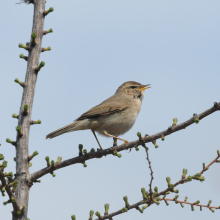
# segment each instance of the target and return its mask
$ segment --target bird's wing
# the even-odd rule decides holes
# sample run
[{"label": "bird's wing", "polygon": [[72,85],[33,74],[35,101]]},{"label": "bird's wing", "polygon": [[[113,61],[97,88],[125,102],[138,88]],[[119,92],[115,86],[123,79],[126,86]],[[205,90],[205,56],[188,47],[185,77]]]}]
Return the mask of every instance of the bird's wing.
[{"label": "bird's wing", "polygon": [[128,105],[122,103],[120,104],[113,102],[104,102],[99,105],[94,107],[80,116],[80,117],[75,120],[76,121],[82,120],[85,119],[97,117],[112,114],[118,112],[119,112],[123,111],[129,107]]}]

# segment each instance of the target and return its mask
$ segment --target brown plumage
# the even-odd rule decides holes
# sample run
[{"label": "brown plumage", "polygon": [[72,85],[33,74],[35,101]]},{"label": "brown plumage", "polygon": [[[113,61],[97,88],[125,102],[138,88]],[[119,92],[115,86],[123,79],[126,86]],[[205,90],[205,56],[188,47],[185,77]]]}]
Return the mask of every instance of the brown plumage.
[{"label": "brown plumage", "polygon": [[95,131],[103,135],[114,137],[118,139],[116,136],[123,134],[129,130],[133,125],[136,119],[141,107],[142,100],[144,96],[143,90],[149,88],[148,85],[142,85],[139,83],[132,81],[128,81],[130,82],[126,82],[119,87],[114,95],[109,98],[98,105],[92,108],[88,111],[83,114],[72,123],[48,134],[46,137],[50,139],[58,136],[65,133],[74,131],[79,130],[91,129],[98,142],[98,140],[95,134]]}]

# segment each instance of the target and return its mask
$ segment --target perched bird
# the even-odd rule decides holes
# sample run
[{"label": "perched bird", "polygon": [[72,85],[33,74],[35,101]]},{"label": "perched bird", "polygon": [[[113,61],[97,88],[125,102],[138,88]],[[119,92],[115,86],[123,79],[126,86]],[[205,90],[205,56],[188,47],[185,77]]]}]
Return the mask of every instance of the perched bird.
[{"label": "perched bird", "polygon": [[88,111],[83,114],[72,123],[55,131],[52,132],[45,137],[51,139],[68,132],[74,132],[72,131],[91,129],[101,149],[102,148],[96,136],[95,131],[101,134],[106,136],[113,137],[115,143],[118,139],[128,143],[127,141],[118,137],[118,136],[123,134],[130,130],[134,124],[136,120],[137,116],[140,111],[142,102],[144,95],[144,90],[150,88],[149,85],[143,85],[137,82],[129,81],[124,83],[117,89],[115,94],[98,105],[92,108]]}]

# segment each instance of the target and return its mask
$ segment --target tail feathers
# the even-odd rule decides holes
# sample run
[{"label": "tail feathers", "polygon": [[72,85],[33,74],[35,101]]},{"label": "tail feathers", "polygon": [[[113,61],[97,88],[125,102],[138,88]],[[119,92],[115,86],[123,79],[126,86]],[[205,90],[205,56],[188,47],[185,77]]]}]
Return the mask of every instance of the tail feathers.
[{"label": "tail feathers", "polygon": [[49,139],[47,138],[51,139],[58,136],[68,132],[74,131],[76,129],[74,129],[76,126],[76,122],[72,123],[57,130],[50,133],[46,136],[46,139]]}]

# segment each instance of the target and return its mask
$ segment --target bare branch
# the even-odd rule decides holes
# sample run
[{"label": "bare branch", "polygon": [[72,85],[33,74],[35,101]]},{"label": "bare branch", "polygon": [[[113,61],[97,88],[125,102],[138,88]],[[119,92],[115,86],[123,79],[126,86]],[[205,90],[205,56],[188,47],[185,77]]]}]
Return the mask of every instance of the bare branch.
[{"label": "bare branch", "polygon": [[53,167],[51,166],[44,168],[32,174],[31,173],[30,180],[32,182],[45,175],[52,172],[53,171],[64,167],[78,163],[82,163],[83,164],[88,160],[95,158],[100,158],[107,155],[112,154],[115,152],[123,151],[124,150],[133,148],[143,144],[144,141],[144,143],[148,143],[154,141],[159,138],[164,137],[187,127],[194,123],[195,118],[199,119],[200,120],[215,112],[220,110],[220,101],[219,103],[215,102],[214,106],[198,115],[194,116],[188,120],[178,125],[174,125],[163,131],[150,136],[147,135],[141,140],[132,141],[125,145],[116,146],[95,152],[90,152],[84,155],[69,159],[59,163],[56,163]]}]

